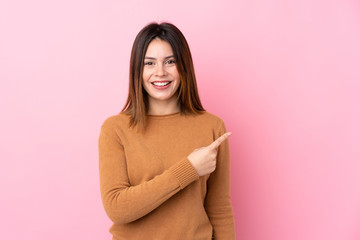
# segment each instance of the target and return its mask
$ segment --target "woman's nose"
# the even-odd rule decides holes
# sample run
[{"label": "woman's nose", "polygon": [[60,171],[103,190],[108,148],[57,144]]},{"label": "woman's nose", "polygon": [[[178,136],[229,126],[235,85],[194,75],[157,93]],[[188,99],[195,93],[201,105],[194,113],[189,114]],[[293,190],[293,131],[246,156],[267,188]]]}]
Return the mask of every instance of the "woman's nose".
[{"label": "woman's nose", "polygon": [[162,64],[158,64],[156,70],[156,75],[158,76],[162,76],[166,75],[166,72],[163,65]]}]

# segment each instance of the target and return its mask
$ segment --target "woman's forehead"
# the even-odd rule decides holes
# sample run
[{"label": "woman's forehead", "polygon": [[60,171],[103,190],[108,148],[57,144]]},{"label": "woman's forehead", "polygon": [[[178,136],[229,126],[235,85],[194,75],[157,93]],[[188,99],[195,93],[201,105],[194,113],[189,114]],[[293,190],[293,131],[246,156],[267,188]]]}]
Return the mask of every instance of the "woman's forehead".
[{"label": "woman's forehead", "polygon": [[165,58],[173,55],[173,51],[171,45],[166,41],[159,39],[156,38],[150,42],[147,49],[145,56],[145,57],[152,58]]}]

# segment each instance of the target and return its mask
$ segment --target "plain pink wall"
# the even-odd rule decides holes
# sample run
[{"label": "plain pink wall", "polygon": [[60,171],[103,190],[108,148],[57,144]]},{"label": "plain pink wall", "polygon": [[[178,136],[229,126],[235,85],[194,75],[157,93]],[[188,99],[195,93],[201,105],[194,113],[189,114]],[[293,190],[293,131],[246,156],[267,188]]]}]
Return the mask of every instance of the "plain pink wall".
[{"label": "plain pink wall", "polygon": [[212,1],[96,1],[92,0],[40,1],[0,1],[0,105],[1,109],[0,140],[1,159],[0,240],[21,239],[35,240],[44,239],[111,239],[108,230],[111,224],[103,210],[99,192],[97,143],[100,126],[106,117],[120,112],[127,95],[129,55],[133,40],[140,29],[151,21],[169,20],[181,29],[189,42],[194,59],[201,99],[206,109],[224,119],[228,130],[234,132],[230,139],[232,162],[232,199],[236,223],[237,239],[252,240],[351,240],[360,239],[360,35],[360,6],[357,1],[345,0],[322,1],[308,0],[289,1],[281,0]]}]

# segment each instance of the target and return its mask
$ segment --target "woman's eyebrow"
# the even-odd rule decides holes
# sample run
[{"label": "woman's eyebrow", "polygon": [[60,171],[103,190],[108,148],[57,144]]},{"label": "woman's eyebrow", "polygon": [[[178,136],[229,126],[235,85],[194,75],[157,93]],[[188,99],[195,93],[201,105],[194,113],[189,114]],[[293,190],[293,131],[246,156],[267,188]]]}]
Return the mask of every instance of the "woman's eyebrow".
[{"label": "woman's eyebrow", "polygon": [[[156,60],[156,58],[147,56],[145,56],[145,59]],[[174,56],[175,55],[171,55],[164,58],[165,59],[173,58]]]}]

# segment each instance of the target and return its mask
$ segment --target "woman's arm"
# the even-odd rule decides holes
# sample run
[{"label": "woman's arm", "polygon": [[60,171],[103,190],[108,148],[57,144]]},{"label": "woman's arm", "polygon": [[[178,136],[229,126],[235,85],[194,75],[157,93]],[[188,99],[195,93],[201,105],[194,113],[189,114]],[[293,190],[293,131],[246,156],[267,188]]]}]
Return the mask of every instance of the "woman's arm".
[{"label": "woman's arm", "polygon": [[[218,148],[217,162],[215,171],[211,174],[208,180],[207,187],[208,185],[207,195],[205,201],[205,208],[211,222],[213,226],[214,232],[214,236],[216,240],[230,240],[235,239],[235,231],[232,207],[230,199],[230,162],[229,143],[226,139]],[[215,138],[217,138],[225,133],[226,129],[223,121],[221,120],[218,127]]]},{"label": "woman's arm", "polygon": [[126,161],[123,146],[119,138],[111,127],[103,125],[101,131],[99,139],[99,161],[100,187],[103,204],[106,212],[109,217],[113,222],[122,224],[134,221],[144,216],[156,208],[176,193],[191,183],[199,178],[197,173],[187,158],[185,157],[177,163],[161,174],[148,181],[136,186],[131,186],[128,178]]}]

